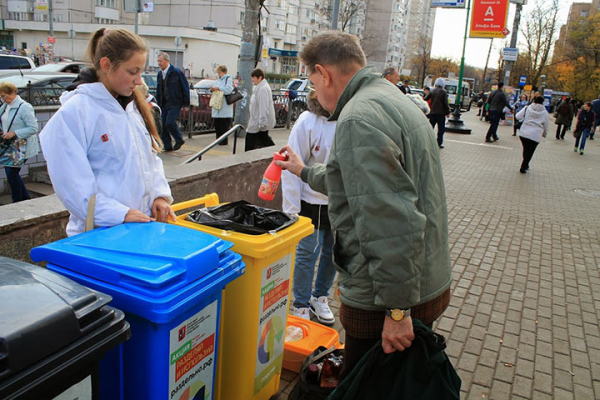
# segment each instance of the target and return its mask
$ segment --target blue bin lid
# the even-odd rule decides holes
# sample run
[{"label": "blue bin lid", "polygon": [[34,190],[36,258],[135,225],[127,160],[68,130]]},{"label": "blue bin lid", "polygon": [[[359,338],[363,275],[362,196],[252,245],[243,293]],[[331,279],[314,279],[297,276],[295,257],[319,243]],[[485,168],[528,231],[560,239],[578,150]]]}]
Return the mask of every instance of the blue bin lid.
[{"label": "blue bin lid", "polygon": [[162,298],[187,286],[191,283],[230,263],[232,243],[200,231],[169,224],[151,222],[149,223],[128,223],[109,228],[101,228],[32,249],[30,254],[33,261],[44,261],[86,277],[153,298]]}]

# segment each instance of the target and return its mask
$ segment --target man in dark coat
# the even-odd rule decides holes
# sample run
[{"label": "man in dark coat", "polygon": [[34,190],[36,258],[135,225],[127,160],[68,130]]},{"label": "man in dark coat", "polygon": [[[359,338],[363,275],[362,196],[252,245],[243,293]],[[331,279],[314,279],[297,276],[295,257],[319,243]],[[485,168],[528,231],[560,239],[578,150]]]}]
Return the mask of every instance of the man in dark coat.
[{"label": "man in dark coat", "polygon": [[448,100],[448,96],[447,92],[444,88],[445,82],[443,78],[438,78],[435,82],[435,87],[425,99],[426,101],[430,101],[430,113],[428,116],[433,129],[437,123],[438,127],[437,142],[440,149],[444,148],[443,142],[443,138],[445,131],[445,119],[448,114],[450,114],[450,110]]},{"label": "man in dark coat", "polygon": [[[157,88],[156,99],[162,111],[162,118],[163,130],[161,138],[166,152],[180,149],[185,142],[177,124],[177,120],[180,114],[181,108],[190,104],[190,100],[189,85],[182,71],[170,64],[170,56],[164,52],[158,55],[158,62],[160,69],[157,78]],[[174,147],[172,147],[171,135],[175,141]]]},{"label": "man in dark coat", "polygon": [[489,110],[490,120],[491,125],[486,135],[486,142],[490,142],[500,140],[497,134],[497,130],[501,119],[501,116],[505,107],[510,107],[509,102],[503,89],[504,83],[499,81],[498,85],[498,89],[491,93],[488,99],[488,103],[490,104]]}]

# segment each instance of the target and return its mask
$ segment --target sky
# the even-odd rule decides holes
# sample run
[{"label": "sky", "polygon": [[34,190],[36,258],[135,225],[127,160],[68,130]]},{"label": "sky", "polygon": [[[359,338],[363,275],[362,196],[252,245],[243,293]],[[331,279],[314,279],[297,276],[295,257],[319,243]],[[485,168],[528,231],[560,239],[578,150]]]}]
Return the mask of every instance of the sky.
[{"label": "sky", "polygon": [[[466,9],[448,9],[438,8],[436,14],[431,55],[435,58],[440,57],[449,57],[459,62],[462,54],[463,44],[467,13]],[[466,64],[481,68],[485,67],[491,39],[467,39],[465,58]],[[493,47],[488,66],[496,69],[500,50],[504,47],[509,47],[510,39],[510,33],[505,40],[498,38],[493,40]],[[570,7],[574,0],[560,0],[559,21],[559,27],[566,23]],[[525,19],[527,12],[535,6],[536,0],[528,0],[527,5],[523,6],[521,17],[521,25]],[[512,31],[516,5],[510,4],[507,27]],[[591,2],[591,0],[576,0],[582,3]],[[518,41],[522,40],[521,33],[518,37]]]}]

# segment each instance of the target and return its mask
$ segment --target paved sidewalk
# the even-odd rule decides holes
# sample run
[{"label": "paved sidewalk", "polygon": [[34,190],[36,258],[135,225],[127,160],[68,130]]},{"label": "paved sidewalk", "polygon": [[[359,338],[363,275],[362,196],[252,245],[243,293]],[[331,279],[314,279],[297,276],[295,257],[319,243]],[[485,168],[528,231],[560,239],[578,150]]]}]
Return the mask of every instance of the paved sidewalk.
[{"label": "paved sidewalk", "polygon": [[[473,131],[471,135],[446,134],[442,154],[448,199],[450,247],[453,264],[453,297],[449,308],[434,328],[448,339],[447,352],[462,378],[462,399],[600,399],[600,275],[598,268],[600,261],[600,140],[588,141],[585,156],[573,152],[574,139],[570,135],[563,141],[554,140],[555,126],[551,121],[550,132],[535,152],[529,173],[519,174],[522,148],[518,137],[512,137],[512,127],[499,127],[500,141],[492,144],[483,142],[489,125],[476,118],[476,110],[462,116]],[[286,400],[297,376],[284,370],[278,400]]]}]

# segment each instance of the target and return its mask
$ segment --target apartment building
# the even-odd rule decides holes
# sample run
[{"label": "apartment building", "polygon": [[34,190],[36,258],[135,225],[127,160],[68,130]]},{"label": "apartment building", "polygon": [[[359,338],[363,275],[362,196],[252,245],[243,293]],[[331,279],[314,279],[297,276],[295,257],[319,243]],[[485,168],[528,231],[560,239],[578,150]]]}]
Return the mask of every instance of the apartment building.
[{"label": "apartment building", "polygon": [[583,18],[586,18],[600,11],[600,0],[592,0],[592,3],[586,3],[576,2],[571,5],[568,18],[567,23],[561,27],[559,38],[556,42],[553,53],[552,63],[557,63],[564,59],[568,52],[568,39],[573,25]]},{"label": "apartment building", "polygon": [[369,64],[381,71],[387,67],[392,66],[405,75],[411,75],[411,61],[424,51],[430,52],[433,30],[433,25],[435,18],[435,9],[431,9],[431,0],[370,0],[366,8],[363,39],[363,47],[366,51]]}]

